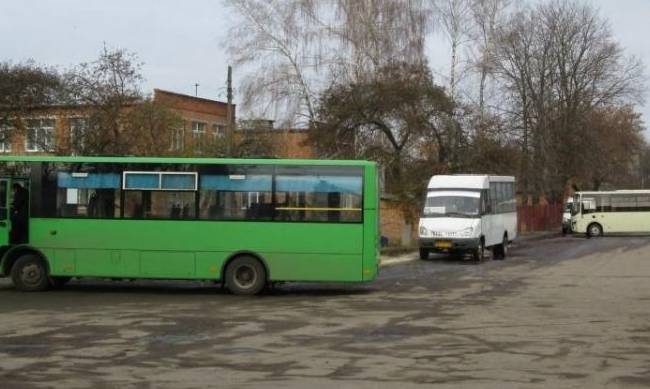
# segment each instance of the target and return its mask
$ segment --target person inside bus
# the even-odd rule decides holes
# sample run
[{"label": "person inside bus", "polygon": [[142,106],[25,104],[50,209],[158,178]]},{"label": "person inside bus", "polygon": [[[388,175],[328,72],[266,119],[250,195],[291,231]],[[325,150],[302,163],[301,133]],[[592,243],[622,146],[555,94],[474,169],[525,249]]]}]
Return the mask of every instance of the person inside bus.
[{"label": "person inside bus", "polygon": [[23,243],[27,243],[28,200],[29,201],[28,191],[21,185],[15,182],[12,187],[13,191],[13,201],[11,209],[11,223],[12,227],[10,235],[10,239],[12,244]]}]

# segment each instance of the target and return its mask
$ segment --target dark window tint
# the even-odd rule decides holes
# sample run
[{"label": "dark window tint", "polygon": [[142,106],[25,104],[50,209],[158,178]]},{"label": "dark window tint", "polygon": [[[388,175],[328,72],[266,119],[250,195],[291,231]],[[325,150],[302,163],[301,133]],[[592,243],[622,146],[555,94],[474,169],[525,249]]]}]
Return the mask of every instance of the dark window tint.
[{"label": "dark window tint", "polygon": [[8,215],[7,208],[7,200],[8,182],[4,180],[0,180],[0,220],[6,220]]},{"label": "dark window tint", "polygon": [[220,174],[203,174],[200,179],[200,219],[231,220],[270,220],[273,216],[272,174],[252,168],[239,170],[225,171]]},{"label": "dark window tint", "polygon": [[182,191],[126,191],[124,197],[125,197],[124,218],[146,219],[194,219],[196,212],[196,197],[194,192]]},{"label": "dark window tint", "polygon": [[299,221],[321,221],[360,222],[362,218],[362,179],[361,174],[353,175],[333,174],[326,171],[322,172],[315,171],[295,172],[298,174],[277,174],[275,183],[276,189],[276,220]]},{"label": "dark window tint", "polygon": [[56,173],[57,181],[57,216],[62,217],[112,218],[120,217],[120,175],[116,173],[95,173],[60,171]]}]

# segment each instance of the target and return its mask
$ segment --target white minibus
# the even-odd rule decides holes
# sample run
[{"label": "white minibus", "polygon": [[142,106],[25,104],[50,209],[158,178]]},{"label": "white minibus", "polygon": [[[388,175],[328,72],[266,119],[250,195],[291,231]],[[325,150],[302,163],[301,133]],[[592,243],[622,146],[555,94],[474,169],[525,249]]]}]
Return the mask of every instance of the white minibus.
[{"label": "white minibus", "polygon": [[426,260],[431,252],[443,252],[455,254],[471,253],[475,260],[484,260],[484,250],[491,247],[494,259],[505,259],[509,243],[517,237],[517,212],[515,196],[515,178],[510,176],[466,175],[437,175],[430,179],[422,215],[419,224],[419,236],[420,258]]}]

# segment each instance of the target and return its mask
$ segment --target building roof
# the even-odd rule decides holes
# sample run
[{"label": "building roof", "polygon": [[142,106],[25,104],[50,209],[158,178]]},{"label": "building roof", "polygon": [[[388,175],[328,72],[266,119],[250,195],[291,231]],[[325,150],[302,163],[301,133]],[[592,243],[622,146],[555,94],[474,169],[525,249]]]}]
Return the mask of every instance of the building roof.
[{"label": "building roof", "polygon": [[[227,114],[228,104],[225,102],[173,92],[160,89],[154,89],[154,101],[164,104],[173,109],[196,112],[225,117]],[[234,118],[236,105],[232,103],[232,113]]]},{"label": "building roof", "polygon": [[157,94],[161,94],[178,97],[178,98],[189,99],[213,104],[217,104],[227,106],[227,102],[205,98],[203,97],[193,96],[176,92],[155,88],[154,89],[154,97]]}]

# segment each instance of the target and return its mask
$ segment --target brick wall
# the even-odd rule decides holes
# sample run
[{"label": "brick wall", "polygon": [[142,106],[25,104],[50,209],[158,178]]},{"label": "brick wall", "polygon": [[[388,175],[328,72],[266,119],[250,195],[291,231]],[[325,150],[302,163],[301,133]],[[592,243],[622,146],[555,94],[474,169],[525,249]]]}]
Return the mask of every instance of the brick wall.
[{"label": "brick wall", "polygon": [[[227,104],[224,102],[196,97],[158,89],[154,89],[154,100],[159,103],[176,110],[184,116],[185,113],[189,113],[206,118],[210,118],[216,120],[221,119],[225,122],[227,115]],[[233,118],[235,113],[235,107],[233,104]]]},{"label": "brick wall", "polygon": [[317,158],[317,154],[313,148],[307,143],[308,137],[308,130],[298,129],[276,129],[274,130],[266,130],[264,133],[273,137],[275,141],[274,143],[276,148],[272,154],[276,155],[281,158],[296,159],[313,159]]},{"label": "brick wall", "polygon": [[382,199],[380,209],[380,226],[381,236],[387,238],[389,245],[401,245],[405,246],[410,245],[417,241],[417,218],[408,223],[409,218],[403,208],[395,201],[387,199]]}]

